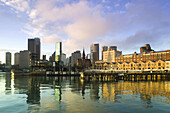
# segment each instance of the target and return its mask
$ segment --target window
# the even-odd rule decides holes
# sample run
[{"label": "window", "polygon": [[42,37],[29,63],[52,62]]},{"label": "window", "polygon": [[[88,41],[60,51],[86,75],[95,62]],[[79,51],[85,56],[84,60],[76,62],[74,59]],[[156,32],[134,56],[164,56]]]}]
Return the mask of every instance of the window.
[{"label": "window", "polygon": [[141,66],[141,64],[138,65]]},{"label": "window", "polygon": [[158,63],[158,66],[161,66],[161,63]]},{"label": "window", "polygon": [[150,66],[150,63],[147,65]]}]

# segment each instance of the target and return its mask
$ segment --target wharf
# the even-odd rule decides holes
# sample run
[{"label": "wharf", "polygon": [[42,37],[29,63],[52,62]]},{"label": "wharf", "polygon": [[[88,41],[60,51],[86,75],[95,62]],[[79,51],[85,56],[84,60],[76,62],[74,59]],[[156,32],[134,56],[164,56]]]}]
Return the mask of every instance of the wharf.
[{"label": "wharf", "polygon": [[96,73],[92,72],[94,73],[84,72],[86,73],[81,73],[81,78],[84,79],[89,79],[102,80],[106,80],[110,79],[115,80],[161,80],[170,79],[170,73],[165,73],[167,72],[163,73],[158,72],[152,73]]}]

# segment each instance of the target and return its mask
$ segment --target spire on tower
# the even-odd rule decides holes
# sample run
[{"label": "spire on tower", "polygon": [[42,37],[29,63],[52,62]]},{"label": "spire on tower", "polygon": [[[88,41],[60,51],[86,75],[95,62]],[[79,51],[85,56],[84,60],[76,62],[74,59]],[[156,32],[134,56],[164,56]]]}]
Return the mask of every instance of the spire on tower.
[{"label": "spire on tower", "polygon": [[85,59],[85,52],[83,47],[83,52],[82,59]]}]

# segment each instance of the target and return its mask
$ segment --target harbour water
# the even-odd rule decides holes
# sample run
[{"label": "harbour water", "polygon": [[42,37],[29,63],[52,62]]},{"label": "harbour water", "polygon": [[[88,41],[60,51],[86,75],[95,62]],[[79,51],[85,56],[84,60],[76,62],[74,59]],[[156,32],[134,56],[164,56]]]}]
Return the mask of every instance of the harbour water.
[{"label": "harbour water", "polygon": [[79,112],[88,113],[95,113],[93,112],[102,113],[162,113],[170,113],[170,80],[164,80],[150,81],[152,80],[144,81],[125,81],[121,80],[117,81],[106,81],[88,80],[90,81],[80,79],[79,77],[58,77],[36,76],[22,76],[12,75],[9,73],[0,73],[0,112],[3,113],[38,113],[36,112],[43,113],[50,113],[55,112],[66,113],[81,113]]}]

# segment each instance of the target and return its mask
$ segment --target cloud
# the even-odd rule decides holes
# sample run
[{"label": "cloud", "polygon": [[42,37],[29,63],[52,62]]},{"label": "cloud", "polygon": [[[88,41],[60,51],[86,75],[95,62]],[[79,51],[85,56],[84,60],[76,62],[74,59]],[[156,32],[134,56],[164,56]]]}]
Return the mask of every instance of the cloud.
[{"label": "cloud", "polygon": [[[59,3],[53,0],[48,1],[44,0],[36,3],[36,8],[32,10],[30,14],[30,18],[32,19],[32,23],[34,34],[42,33],[46,36],[46,40],[54,40],[50,42],[54,42],[59,39],[56,37],[62,37],[62,33],[66,34],[62,39],[60,38],[63,42],[64,49],[68,52],[73,52],[69,50],[81,49],[84,45],[86,49],[94,42],[99,42],[102,40],[114,40],[114,45],[115,41],[122,49],[126,49],[126,47],[132,48],[137,46],[142,43],[148,43],[146,42],[153,43],[158,41],[152,37],[157,36],[154,34],[161,34],[159,36],[164,35],[158,31],[165,27],[165,25],[162,25],[161,28],[156,28],[156,26],[164,22],[168,21],[161,11],[160,7],[157,3],[150,1],[143,1],[139,0],[132,3],[128,2],[125,5],[126,10],[122,10],[117,13],[114,12],[106,13],[103,10],[104,6],[100,5],[95,5],[94,7],[90,7],[89,2],[85,1],[74,2],[69,4],[65,3],[60,7],[57,6]],[[119,37],[122,33],[121,40]],[[111,35],[107,37],[108,33]],[[50,41],[43,41],[48,43]],[[51,36],[55,36],[52,39]],[[102,39],[103,36],[106,39]],[[166,34],[169,32],[165,32]],[[57,36],[54,35],[57,34]]]},{"label": "cloud", "polygon": [[7,5],[17,10],[22,12],[27,11],[27,14],[30,8],[29,5],[29,2],[25,0],[0,0],[0,1],[6,5]]},{"label": "cloud", "polygon": [[125,4],[125,7],[128,9],[132,4],[133,3],[129,3],[129,2]]},{"label": "cloud", "polygon": [[[89,45],[89,43],[96,40],[96,39],[101,37],[105,35],[110,29],[110,20],[107,21],[102,15],[103,11],[98,10],[101,6],[91,7],[88,4],[88,2],[82,1],[70,4],[66,4],[65,3],[63,7],[57,7],[57,2],[53,0],[48,1],[44,0],[40,2],[37,2],[36,7],[36,9],[32,9],[29,15],[31,22],[27,25],[25,30],[23,31],[26,33],[30,33],[28,34],[33,35],[40,36],[40,33],[42,33],[41,35],[46,38],[42,39],[44,43],[51,43],[57,41],[60,34],[62,35],[63,33],[67,35],[66,36],[62,38],[63,44],[67,49],[64,50],[66,51],[73,52],[69,50],[72,49],[74,50],[78,48],[82,48],[83,45]],[[78,46],[73,46],[73,45],[77,45]]]},{"label": "cloud", "polygon": [[0,49],[0,52],[16,52],[18,50],[6,49]]},{"label": "cloud", "polygon": [[[42,42],[52,44],[59,40],[63,42],[63,48],[65,53],[69,54],[75,50],[78,49],[84,48],[89,50],[89,45],[95,42],[101,43],[104,45],[108,44],[113,45],[118,45],[122,50],[131,49],[136,47],[144,43],[151,43],[156,45],[161,42],[165,43],[169,42],[169,30],[170,16],[166,13],[170,11],[168,5],[167,7],[166,2],[162,2],[160,6],[159,1],[145,0],[138,0],[131,2],[126,3],[119,1],[119,3],[115,4],[114,7],[105,3],[101,3],[93,4],[94,1],[87,1],[83,0],[71,2],[67,2],[67,0],[38,0],[34,2],[33,6],[29,6],[29,2],[21,0],[13,0],[13,2],[8,0],[0,0],[5,4],[21,12],[26,11],[29,18],[27,23],[22,31],[32,36],[37,36],[42,37]],[[121,8],[115,11],[115,7]],[[106,7],[110,7],[108,12]],[[106,2],[105,0],[102,2]]]},{"label": "cloud", "polygon": [[120,6],[120,4],[116,4],[113,6],[118,7]]},{"label": "cloud", "polygon": [[42,42],[45,43],[55,44],[57,42],[62,40],[56,35],[52,35],[42,38]]}]

